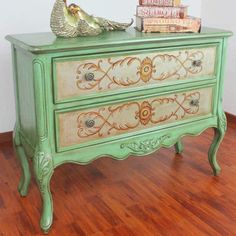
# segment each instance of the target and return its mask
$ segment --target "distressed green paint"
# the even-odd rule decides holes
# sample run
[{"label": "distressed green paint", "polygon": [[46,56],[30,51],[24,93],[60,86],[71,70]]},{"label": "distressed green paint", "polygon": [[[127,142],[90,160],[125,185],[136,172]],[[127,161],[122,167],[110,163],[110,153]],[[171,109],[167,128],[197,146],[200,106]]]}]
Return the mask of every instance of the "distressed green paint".
[{"label": "distressed green paint", "polygon": [[[215,136],[209,151],[209,161],[215,175],[221,173],[216,157],[217,151],[226,131],[227,124],[222,107],[224,68],[226,53],[227,39],[232,32],[217,29],[203,28],[202,33],[198,34],[143,34],[132,29],[127,32],[115,32],[102,34],[97,37],[93,37],[70,39],[58,39],[51,33],[30,34],[7,36],[12,45],[13,64],[16,105],[16,124],[14,134],[14,143],[22,168],[22,175],[19,186],[19,191],[22,196],[27,196],[30,179],[30,171],[28,162],[32,157],[34,174],[41,194],[43,206],[40,224],[43,231],[48,233],[53,221],[53,205],[50,187],[50,181],[55,168],[65,163],[76,163],[84,165],[104,156],[109,156],[117,160],[123,160],[131,155],[142,156],[155,152],[160,148],[175,146],[177,154],[183,152],[182,137],[199,135],[208,128],[214,128]],[[114,55],[138,53],[171,50],[175,50],[179,48],[191,48],[204,47],[209,45],[217,45],[216,74],[211,77],[202,77],[195,80],[182,81],[159,85],[152,84],[151,86],[118,90],[101,94],[93,94],[64,101],[57,101],[56,90],[57,84],[53,75],[53,61],[64,60],[69,60],[73,57],[84,58],[96,58],[107,54]],[[149,129],[130,133],[82,144],[60,150],[57,146],[58,140],[57,133],[58,125],[56,113],[95,107],[99,105],[107,105],[121,102],[134,101],[151,97],[155,94],[162,95],[175,92],[207,87],[214,87],[212,110],[212,114],[202,117],[198,117],[174,123],[163,125]]]},{"label": "distressed green paint", "polygon": [[144,34],[133,29],[130,29],[125,32],[107,32],[96,37],[84,37],[68,39],[58,38],[51,33],[44,33],[24,34],[8,36],[7,35],[7,39],[13,43],[26,50],[37,54],[53,52],[65,52],[78,50],[91,49],[96,52],[100,48],[107,48],[118,47],[122,49],[124,46],[128,46],[132,48],[136,46],[142,44],[141,48],[144,48],[143,41],[145,35],[145,42],[148,44],[155,45],[160,42],[163,43],[175,42],[175,40],[179,41],[177,45],[183,44],[183,41],[190,40],[195,40],[204,39],[209,42],[208,40],[230,36],[232,33],[228,31],[215,29],[202,27],[201,34],[195,33],[190,34],[186,33],[166,34],[150,33]]},{"label": "distressed green paint", "polygon": [[22,170],[22,173],[18,189],[19,192],[22,197],[27,196],[28,192],[28,190],[31,178],[31,174],[29,166],[29,162],[28,162],[26,154],[22,144],[20,135],[19,130],[20,129],[16,126],[14,130],[14,134],[13,137],[15,150],[20,161]]}]

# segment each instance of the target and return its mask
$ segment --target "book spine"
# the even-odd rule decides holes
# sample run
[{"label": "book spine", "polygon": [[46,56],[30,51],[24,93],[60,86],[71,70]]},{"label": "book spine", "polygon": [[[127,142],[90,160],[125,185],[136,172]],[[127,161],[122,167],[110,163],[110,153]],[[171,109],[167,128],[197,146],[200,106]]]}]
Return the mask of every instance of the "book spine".
[{"label": "book spine", "polygon": [[151,6],[153,7],[143,6],[137,6],[137,16],[142,17],[150,17],[169,18],[186,18],[187,16],[187,8],[186,6],[176,7],[159,7]]},{"label": "book spine", "polygon": [[170,6],[169,7],[179,6],[181,2],[181,0],[139,0],[139,5],[154,6],[168,6],[166,7]]},{"label": "book spine", "polygon": [[180,32],[199,32],[199,31],[201,27],[201,19],[197,18],[176,19],[153,18],[140,18],[139,20],[140,24],[139,26],[139,30],[145,32],[159,32],[163,33]]}]

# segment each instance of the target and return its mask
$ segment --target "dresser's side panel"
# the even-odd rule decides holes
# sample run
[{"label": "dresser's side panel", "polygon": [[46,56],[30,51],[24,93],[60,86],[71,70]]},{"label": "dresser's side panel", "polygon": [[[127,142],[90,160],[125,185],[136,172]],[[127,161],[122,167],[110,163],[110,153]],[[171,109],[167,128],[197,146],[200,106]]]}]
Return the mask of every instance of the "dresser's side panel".
[{"label": "dresser's side panel", "polygon": [[227,122],[225,114],[223,108],[223,100],[224,86],[225,72],[225,68],[227,52],[228,41],[228,37],[225,37],[222,41],[222,51],[221,55],[219,76],[218,83],[218,102],[217,106],[218,124],[218,128],[223,130],[226,131],[227,127]]},{"label": "dresser's side panel", "polygon": [[220,64],[219,78],[218,82],[219,88],[219,106],[221,109],[222,104],[222,100],[224,88],[225,71],[226,58],[227,54],[228,38],[224,38],[222,41],[222,50]]},{"label": "dresser's side panel", "polygon": [[13,47],[13,53],[14,65],[16,98],[17,116],[17,124],[21,134],[22,138],[22,142],[24,146],[32,147],[30,149],[34,149],[36,141],[36,122],[35,105],[34,86],[33,77],[32,58],[33,60],[32,54],[22,50]]}]

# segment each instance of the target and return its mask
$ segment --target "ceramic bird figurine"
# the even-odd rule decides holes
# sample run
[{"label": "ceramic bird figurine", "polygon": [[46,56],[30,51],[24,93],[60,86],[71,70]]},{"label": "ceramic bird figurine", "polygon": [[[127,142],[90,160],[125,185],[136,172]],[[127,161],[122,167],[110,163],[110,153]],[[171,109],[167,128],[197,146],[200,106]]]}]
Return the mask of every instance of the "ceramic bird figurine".
[{"label": "ceramic bird figurine", "polygon": [[68,7],[66,0],[56,0],[52,11],[51,18],[51,23],[50,23],[52,31],[56,36],[70,38],[68,37],[89,36],[95,36],[100,34],[105,31],[124,30],[133,24],[133,18],[131,23],[120,23],[112,21],[99,17],[95,17],[88,14],[77,5],[75,4],[70,4]]}]

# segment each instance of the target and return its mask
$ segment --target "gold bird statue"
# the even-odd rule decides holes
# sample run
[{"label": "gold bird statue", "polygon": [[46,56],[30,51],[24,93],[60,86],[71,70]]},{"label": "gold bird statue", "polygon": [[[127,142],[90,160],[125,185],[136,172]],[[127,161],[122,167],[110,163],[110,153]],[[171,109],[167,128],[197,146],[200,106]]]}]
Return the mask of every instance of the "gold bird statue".
[{"label": "gold bird statue", "polygon": [[133,18],[131,23],[120,23],[112,21],[99,17],[95,17],[88,14],[77,5],[75,4],[70,4],[68,7],[66,0],[56,0],[52,11],[50,24],[52,32],[58,37],[63,37],[70,38],[68,37],[89,36],[95,36],[100,34],[105,31],[111,31],[120,30],[118,31],[124,30],[133,24]]}]

